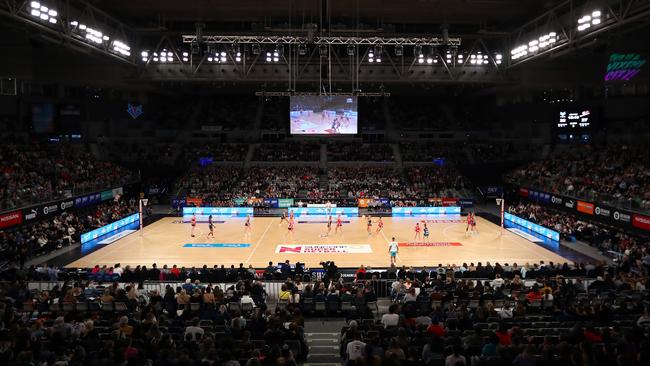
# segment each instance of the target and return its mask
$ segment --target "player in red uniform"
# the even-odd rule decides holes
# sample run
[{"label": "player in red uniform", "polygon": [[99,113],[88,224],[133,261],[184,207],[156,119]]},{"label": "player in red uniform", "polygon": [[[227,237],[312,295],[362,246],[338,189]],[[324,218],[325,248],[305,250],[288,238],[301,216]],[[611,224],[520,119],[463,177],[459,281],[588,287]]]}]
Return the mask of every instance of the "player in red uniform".
[{"label": "player in red uniform", "polygon": [[194,213],[191,218],[191,237],[195,237],[194,231],[196,226],[196,220],[197,222],[196,216]]},{"label": "player in red uniform", "polygon": [[342,231],[342,220],[341,215],[340,213],[337,217],[337,221],[335,230],[335,234],[339,234],[338,233],[341,228]]},{"label": "player in red uniform", "polygon": [[377,234],[382,231],[383,227],[384,226],[383,221],[381,217],[379,217],[377,224],[376,234]]},{"label": "player in red uniform", "polygon": [[418,224],[417,222],[414,229],[415,233],[414,240],[421,240],[421,228],[418,221]]},{"label": "player in red uniform", "polygon": [[474,235],[478,235],[479,233],[477,227],[477,222],[476,218],[475,213],[472,212],[472,219],[471,226],[472,234]]},{"label": "player in red uniform", "polygon": [[295,222],[293,218],[290,218],[288,222],[288,228],[287,226],[288,232],[288,234],[292,242],[294,240]]},{"label": "player in red uniform", "polygon": [[252,230],[252,224],[250,219],[250,215],[247,215],[246,220],[244,224],[244,231],[245,237],[250,237]]}]

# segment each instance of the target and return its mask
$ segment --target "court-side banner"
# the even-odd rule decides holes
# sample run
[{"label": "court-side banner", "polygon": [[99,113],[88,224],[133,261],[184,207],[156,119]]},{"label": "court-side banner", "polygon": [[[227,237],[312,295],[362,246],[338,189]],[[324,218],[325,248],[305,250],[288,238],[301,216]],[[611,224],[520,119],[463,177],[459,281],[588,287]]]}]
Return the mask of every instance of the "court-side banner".
[{"label": "court-side banner", "polygon": [[119,220],[107,225],[83,234],[81,236],[81,244],[91,241],[103,236],[111,233],[123,227],[138,221],[140,216],[139,213],[137,213]]},{"label": "court-side banner", "polygon": [[253,207],[183,207],[183,221],[188,222],[193,214],[194,215],[202,217],[205,216],[206,220],[208,215],[219,216],[237,216],[244,217],[247,215],[253,216]]},{"label": "court-side banner", "polygon": [[101,193],[92,193],[94,194],[86,195],[75,198],[74,203],[74,207],[76,208],[89,206],[97,204],[101,202]]},{"label": "court-side banner", "polygon": [[264,206],[274,208],[287,208],[294,205],[294,199],[292,198],[264,198],[263,201]]},{"label": "court-side banner", "polygon": [[506,220],[523,227],[548,238],[555,241],[560,241],[560,236],[559,232],[552,230],[529,221],[519,217],[506,212],[504,215]]},{"label": "court-side banner", "polygon": [[573,214],[583,215],[591,219],[626,229],[636,229],[646,231],[650,231],[650,226],[644,223],[650,223],[650,217],[635,213],[615,207],[575,199],[575,198],[543,192],[523,187],[518,187],[519,196],[543,204],[544,204],[556,209],[569,212]]},{"label": "court-side banner", "polygon": [[22,211],[18,210],[19,211],[14,211],[0,214],[0,229],[8,228],[17,225],[21,224],[23,221],[23,215]]},{"label": "court-side banner", "polygon": [[33,206],[23,209],[23,223],[27,224],[39,219],[39,220],[45,218],[60,214],[63,212],[70,210],[74,207],[74,199],[70,198],[61,200],[49,202],[49,203]]},{"label": "court-side banner", "polygon": [[461,214],[461,207],[457,206],[449,206],[445,207],[392,207],[392,216],[402,216],[425,215],[442,215]]},{"label": "court-side banner", "polygon": [[295,217],[304,216],[325,216],[329,215],[336,216],[340,214],[344,216],[358,216],[358,207],[333,207],[329,208],[323,207],[289,207],[288,210],[289,212],[293,212]]}]

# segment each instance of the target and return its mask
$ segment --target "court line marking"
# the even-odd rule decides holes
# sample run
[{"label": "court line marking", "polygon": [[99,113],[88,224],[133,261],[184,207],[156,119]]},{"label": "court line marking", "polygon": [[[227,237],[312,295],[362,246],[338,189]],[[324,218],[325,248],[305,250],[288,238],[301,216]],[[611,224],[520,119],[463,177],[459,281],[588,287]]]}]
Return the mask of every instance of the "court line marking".
[{"label": "court line marking", "polygon": [[273,222],[271,219],[265,230],[260,237],[255,245],[255,246],[247,258],[244,262],[247,264],[248,264],[251,258],[259,246],[262,240],[263,239],[273,223]]}]

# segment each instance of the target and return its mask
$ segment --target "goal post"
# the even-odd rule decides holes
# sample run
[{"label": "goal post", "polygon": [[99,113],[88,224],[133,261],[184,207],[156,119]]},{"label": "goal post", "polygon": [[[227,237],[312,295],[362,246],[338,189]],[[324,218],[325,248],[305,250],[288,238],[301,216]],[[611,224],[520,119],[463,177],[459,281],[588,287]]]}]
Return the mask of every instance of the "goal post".
[{"label": "goal post", "polygon": [[140,236],[143,236],[143,207],[146,207],[148,204],[148,199],[140,199],[139,202],[139,226]]},{"label": "goal post", "polygon": [[497,206],[500,206],[501,226],[501,234],[503,234],[504,224],[504,216],[505,212],[504,208],[505,204],[505,201],[502,196],[501,198],[496,198],[496,202]]}]

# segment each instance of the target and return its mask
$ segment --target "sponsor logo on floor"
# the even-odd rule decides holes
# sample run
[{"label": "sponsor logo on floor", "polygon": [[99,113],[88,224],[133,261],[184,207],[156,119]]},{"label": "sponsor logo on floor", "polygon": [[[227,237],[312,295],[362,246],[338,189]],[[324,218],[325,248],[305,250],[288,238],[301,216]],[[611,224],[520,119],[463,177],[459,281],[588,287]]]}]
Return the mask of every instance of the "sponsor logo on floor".
[{"label": "sponsor logo on floor", "polygon": [[445,220],[420,220],[420,222],[425,223],[462,223],[466,222],[466,221],[459,219],[449,219]]},{"label": "sponsor logo on floor", "polygon": [[536,243],[540,243],[544,242],[543,240],[531,234],[525,232],[517,228],[507,228],[507,230],[512,232],[532,242]]},{"label": "sponsor logo on floor", "polygon": [[182,245],[184,246],[182,247],[189,248],[246,248],[250,247],[250,243],[187,243]]},{"label": "sponsor logo on floor", "polygon": [[137,230],[125,230],[116,234],[106,238],[98,242],[98,244],[103,245],[110,244],[135,232]]},{"label": "sponsor logo on floor", "polygon": [[463,245],[459,242],[402,242],[398,243],[399,248],[400,247],[444,247],[457,246],[461,246]]},{"label": "sponsor logo on floor", "polygon": [[[302,224],[327,224],[328,221],[324,220],[313,221],[299,220],[301,221],[297,221],[297,223]],[[348,220],[343,220],[340,222],[348,224],[351,222]],[[334,219],[332,222],[332,226],[334,226],[336,225],[336,221]]]},{"label": "sponsor logo on floor", "polygon": [[283,245],[277,245],[275,253],[316,254],[326,254],[330,253],[339,254],[349,254],[368,253],[372,253],[371,245],[363,244],[342,244],[338,245],[320,244],[302,244],[292,245],[287,244]]}]

